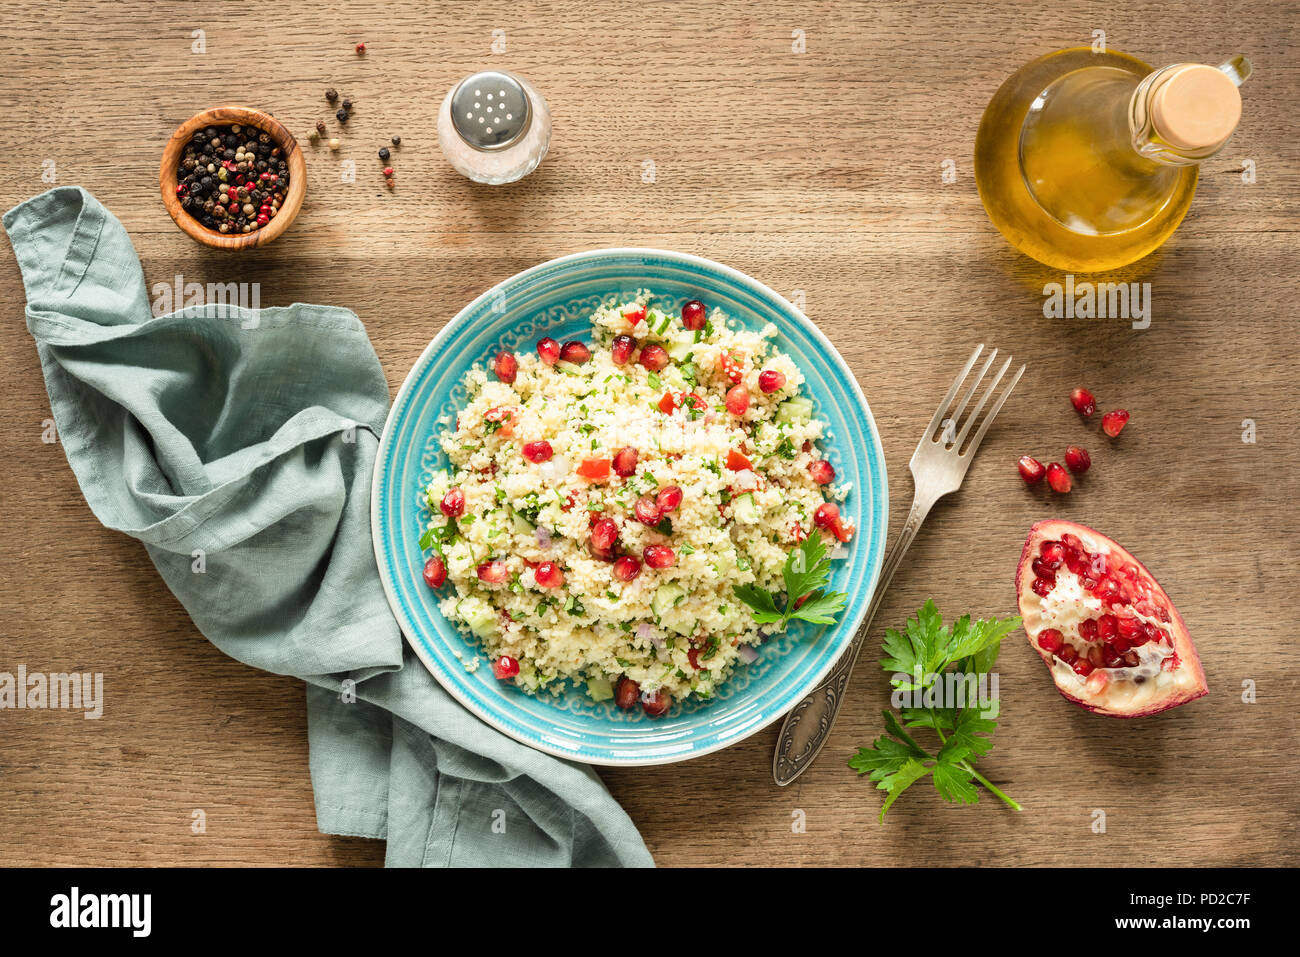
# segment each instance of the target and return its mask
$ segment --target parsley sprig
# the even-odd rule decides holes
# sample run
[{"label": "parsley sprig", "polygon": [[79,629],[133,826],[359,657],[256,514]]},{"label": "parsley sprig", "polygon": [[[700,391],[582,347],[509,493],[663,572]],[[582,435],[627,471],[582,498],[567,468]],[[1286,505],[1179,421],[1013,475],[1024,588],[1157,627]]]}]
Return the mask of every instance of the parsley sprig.
[{"label": "parsley sprig", "polygon": [[[1018,617],[975,621],[966,615],[947,628],[932,601],[928,601],[901,631],[887,630],[883,645],[882,668],[893,675],[891,682],[896,696],[904,692],[915,706],[899,708],[898,717],[890,710],[883,711],[886,735],[876,739],[871,748],[861,748],[849,761],[849,767],[869,777],[887,795],[880,812],[881,822],[896,799],[914,783],[929,774],[938,793],[947,801],[973,805],[980,796],[975,781],[1016,810],[1021,806],[981,775],[973,764],[993,747],[990,736],[996,728],[997,699],[980,703],[967,697],[960,708],[940,694],[950,669],[973,686],[993,669],[1003,637],[1021,624]],[[926,751],[908,731],[928,728],[940,742],[936,752]]]},{"label": "parsley sprig", "polygon": [[755,622],[759,624],[779,623],[782,631],[791,620],[800,620],[816,624],[834,624],[834,616],[846,606],[847,593],[824,591],[829,582],[831,565],[824,543],[819,535],[812,535],[789,553],[782,571],[786,600],[784,609],[778,608],[775,596],[767,590],[754,584],[732,586],[737,598],[750,607]]}]

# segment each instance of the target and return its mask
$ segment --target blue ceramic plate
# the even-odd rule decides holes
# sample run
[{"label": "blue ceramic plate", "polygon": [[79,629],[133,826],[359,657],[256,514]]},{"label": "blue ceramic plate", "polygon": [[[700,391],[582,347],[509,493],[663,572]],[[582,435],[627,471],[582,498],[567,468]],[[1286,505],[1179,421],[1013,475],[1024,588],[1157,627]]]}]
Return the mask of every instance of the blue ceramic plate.
[{"label": "blue ceramic plate", "polygon": [[[836,350],[809,319],[774,291],[736,270],[705,259],[674,252],[635,248],[598,250],[566,256],[526,270],[485,293],[460,312],[423,352],[397,395],[381,440],[372,490],[372,527],[378,565],[392,609],[411,645],[439,682],[471,711],[502,732],[543,752],[596,765],[643,765],[678,761],[715,751],[753,734],[785,713],[819,682],[847,645],[867,607],[882,561],[887,523],[887,483],[883,455],[872,415],[856,380]],[[464,372],[502,349],[528,352],[540,337],[589,339],[589,315],[608,296],[649,288],[660,306],[674,311],[693,297],[753,330],[771,321],[780,330],[776,342],[798,364],[807,379],[804,390],[829,428],[823,447],[840,480],[854,483],[843,512],[858,525],[846,558],[835,561],[832,586],[849,594],[847,607],[835,626],[798,625],[761,645],[756,662],[740,665],[710,700],[676,703],[665,718],[650,719],[639,710],[621,711],[611,702],[593,703],[582,690],[572,689],[558,697],[534,697],[494,678],[478,644],[443,617],[421,575],[425,557],[417,543],[429,519],[421,491],[445,462],[437,440],[440,416],[452,416],[465,401]],[[484,666],[470,673],[465,664],[478,657]]]}]

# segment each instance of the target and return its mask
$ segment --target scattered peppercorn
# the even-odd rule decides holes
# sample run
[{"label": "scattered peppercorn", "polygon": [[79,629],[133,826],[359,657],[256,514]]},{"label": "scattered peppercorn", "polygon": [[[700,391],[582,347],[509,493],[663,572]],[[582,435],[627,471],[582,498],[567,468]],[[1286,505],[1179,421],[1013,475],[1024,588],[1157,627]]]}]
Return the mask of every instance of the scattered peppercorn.
[{"label": "scattered peppercorn", "polygon": [[326,131],[326,126],[324,122],[320,120],[318,120],[315,125],[315,128],[318,134],[325,135]]},{"label": "scattered peppercorn", "polygon": [[177,172],[177,193],[185,210],[206,228],[222,233],[249,233],[264,226],[278,213],[286,198],[290,179],[287,163],[267,133],[236,124],[222,127],[211,126],[195,132],[183,150]]},{"label": "scattered peppercorn", "polygon": [[366,49],[364,42],[356,43],[355,50],[358,55],[365,55]]},{"label": "scattered peppercorn", "polygon": [[394,171],[392,167],[388,166],[383,169],[383,174],[386,178],[390,178],[394,176]]},{"label": "scattered peppercorn", "polygon": [[349,117],[349,112],[345,109],[341,109],[336,112],[336,117],[340,123],[346,123]]},{"label": "scattered peppercorn", "polygon": [[352,110],[353,104],[350,98],[344,98],[341,105],[346,110]]},{"label": "scattered peppercorn", "polygon": [[318,142],[320,138],[320,132],[313,128],[309,133],[309,140],[314,144]]},{"label": "scattered peppercorn", "polygon": [[392,190],[395,186],[395,180],[390,177],[385,179],[385,183],[388,189]]},{"label": "scattered peppercorn", "polygon": [[379,158],[383,161],[387,161],[390,157],[391,154],[389,149],[385,147],[380,149],[378,153]]},{"label": "scattered peppercorn", "polygon": [[400,146],[401,142],[401,138],[400,135],[395,135],[391,137],[391,141],[393,146]]},{"label": "scattered peppercorn", "polygon": [[333,151],[337,151],[340,147],[340,142],[338,138],[330,138],[328,142],[329,149]]},{"label": "scattered peppercorn", "polygon": [[325,96],[328,102],[333,103],[338,99],[338,93],[336,89],[331,87],[326,89]]}]

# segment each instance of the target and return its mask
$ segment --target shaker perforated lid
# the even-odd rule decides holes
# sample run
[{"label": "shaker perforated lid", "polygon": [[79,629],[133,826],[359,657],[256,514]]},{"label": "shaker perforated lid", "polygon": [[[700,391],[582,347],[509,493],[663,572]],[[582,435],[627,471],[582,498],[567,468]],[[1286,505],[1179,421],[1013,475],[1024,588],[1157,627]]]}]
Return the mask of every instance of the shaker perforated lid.
[{"label": "shaker perforated lid", "polygon": [[453,124],[460,137],[468,144],[476,149],[488,151],[504,149],[517,141],[527,132],[533,117],[529,98],[519,80],[510,74],[499,71],[485,71],[471,75],[463,80],[453,92],[450,107]]}]

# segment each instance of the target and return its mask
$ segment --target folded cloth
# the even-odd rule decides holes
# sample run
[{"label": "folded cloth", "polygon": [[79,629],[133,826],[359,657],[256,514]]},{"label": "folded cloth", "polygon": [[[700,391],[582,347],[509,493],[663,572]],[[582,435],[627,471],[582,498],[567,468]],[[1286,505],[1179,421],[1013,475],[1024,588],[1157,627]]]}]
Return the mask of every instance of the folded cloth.
[{"label": "folded cloth", "polygon": [[437,684],[406,647],[384,596],[373,553],[369,525],[370,477],[388,405],[388,384],[360,320],[347,309],[302,304],[259,310],[209,303],[154,317],[138,257],[121,223],[81,187],[59,187],[21,204],[2,218],[23,273],[28,327],[36,342],[59,438],[89,505],[102,524],[141,540],[165,581],[203,634],[226,654],[268,672],[297,676],[306,681],[311,772],[319,827],[322,832],[386,839],[388,866],[535,865],[649,866],[653,863],[634,826],[591,769],[552,758],[507,738],[468,713]]}]

